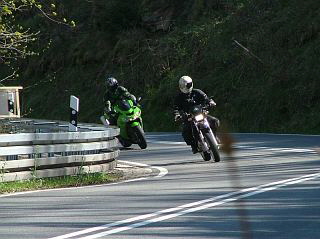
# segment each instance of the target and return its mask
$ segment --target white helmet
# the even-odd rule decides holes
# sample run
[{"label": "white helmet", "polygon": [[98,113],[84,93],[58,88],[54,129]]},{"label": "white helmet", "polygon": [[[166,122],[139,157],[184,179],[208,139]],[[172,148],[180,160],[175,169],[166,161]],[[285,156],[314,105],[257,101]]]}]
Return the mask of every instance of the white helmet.
[{"label": "white helmet", "polygon": [[186,94],[186,93],[190,93],[192,91],[193,87],[193,85],[192,78],[191,78],[188,76],[182,76],[179,80],[179,87],[181,91],[182,92]]}]

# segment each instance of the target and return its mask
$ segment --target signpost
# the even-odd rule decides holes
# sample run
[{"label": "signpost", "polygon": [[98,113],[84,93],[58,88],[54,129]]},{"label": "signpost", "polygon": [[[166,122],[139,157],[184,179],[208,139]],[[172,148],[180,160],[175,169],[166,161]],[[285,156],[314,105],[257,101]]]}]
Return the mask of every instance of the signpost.
[{"label": "signpost", "polygon": [[79,103],[79,99],[76,97],[72,95],[71,97],[70,95],[70,118],[69,127],[69,131],[78,131],[78,127],[77,126],[78,121]]},{"label": "signpost", "polygon": [[20,105],[19,94],[19,90],[23,89],[23,87],[19,86],[17,87],[0,87],[0,118],[20,118]]}]

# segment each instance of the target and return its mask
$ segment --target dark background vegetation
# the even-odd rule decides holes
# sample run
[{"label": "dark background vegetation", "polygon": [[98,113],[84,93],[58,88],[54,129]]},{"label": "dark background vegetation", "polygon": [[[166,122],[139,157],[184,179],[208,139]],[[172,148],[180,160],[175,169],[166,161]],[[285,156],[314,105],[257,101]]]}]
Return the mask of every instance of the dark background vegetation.
[{"label": "dark background vegetation", "polygon": [[20,69],[20,78],[18,82],[7,82],[12,85],[20,84],[25,88],[22,92],[23,113],[25,117],[68,120],[69,115],[68,102],[71,94],[80,98],[80,122],[97,122],[103,110],[104,79],[106,75],[112,75],[137,96],[142,96],[143,114],[146,131],[167,131],[178,130],[172,119],[172,101],[178,90],[178,80],[183,74],[193,77],[195,87],[203,90],[210,96],[214,96],[217,106],[213,113],[234,132],[245,132],[320,133],[320,35],[320,1],[314,0],[139,0],[102,0],[80,1],[61,0],[57,2],[59,13],[75,20],[77,25],[72,29],[43,19],[41,16],[25,16],[20,20],[26,25],[41,31],[40,40],[32,47],[41,54],[17,63]]}]

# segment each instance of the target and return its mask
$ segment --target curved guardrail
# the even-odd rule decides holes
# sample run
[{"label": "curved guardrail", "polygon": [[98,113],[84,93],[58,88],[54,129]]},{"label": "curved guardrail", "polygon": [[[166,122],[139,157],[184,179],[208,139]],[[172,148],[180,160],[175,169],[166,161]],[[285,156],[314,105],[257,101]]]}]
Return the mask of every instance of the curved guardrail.
[{"label": "curved guardrail", "polygon": [[19,119],[21,120],[8,121],[4,124],[5,128],[0,135],[0,182],[13,181],[35,178],[53,177],[67,175],[74,175],[82,173],[98,172],[112,170],[116,165],[116,160],[119,155],[119,150],[117,147],[118,141],[116,137],[119,133],[119,128],[106,128],[97,124],[78,124],[78,132],[68,132],[68,123],[28,119]]}]

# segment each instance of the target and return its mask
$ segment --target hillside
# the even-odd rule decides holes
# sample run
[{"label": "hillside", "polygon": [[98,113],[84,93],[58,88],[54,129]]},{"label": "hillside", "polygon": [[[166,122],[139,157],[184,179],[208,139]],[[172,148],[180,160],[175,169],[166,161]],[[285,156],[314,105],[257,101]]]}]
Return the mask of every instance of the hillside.
[{"label": "hillside", "polygon": [[159,131],[178,130],[177,126],[173,123],[171,110],[172,100],[178,89],[178,80],[181,75],[188,75],[192,77],[196,88],[202,89],[209,95],[214,97],[218,107],[213,113],[234,131],[242,132],[320,133],[320,34],[320,1],[310,0],[228,0],[182,0],[173,1],[167,0],[136,0],[124,1],[110,0],[76,1],[60,0],[58,6],[60,12],[75,20],[77,25],[74,30],[32,17],[24,17],[25,24],[41,30],[41,40],[34,45],[35,49],[43,53],[18,64],[21,70],[19,83],[25,87],[23,94],[23,110],[26,117],[68,120],[68,99],[71,94],[80,98],[80,122],[97,122],[103,108],[102,100],[104,88],[103,81],[106,75],[113,75],[134,94],[143,98],[143,109],[146,131]]}]

